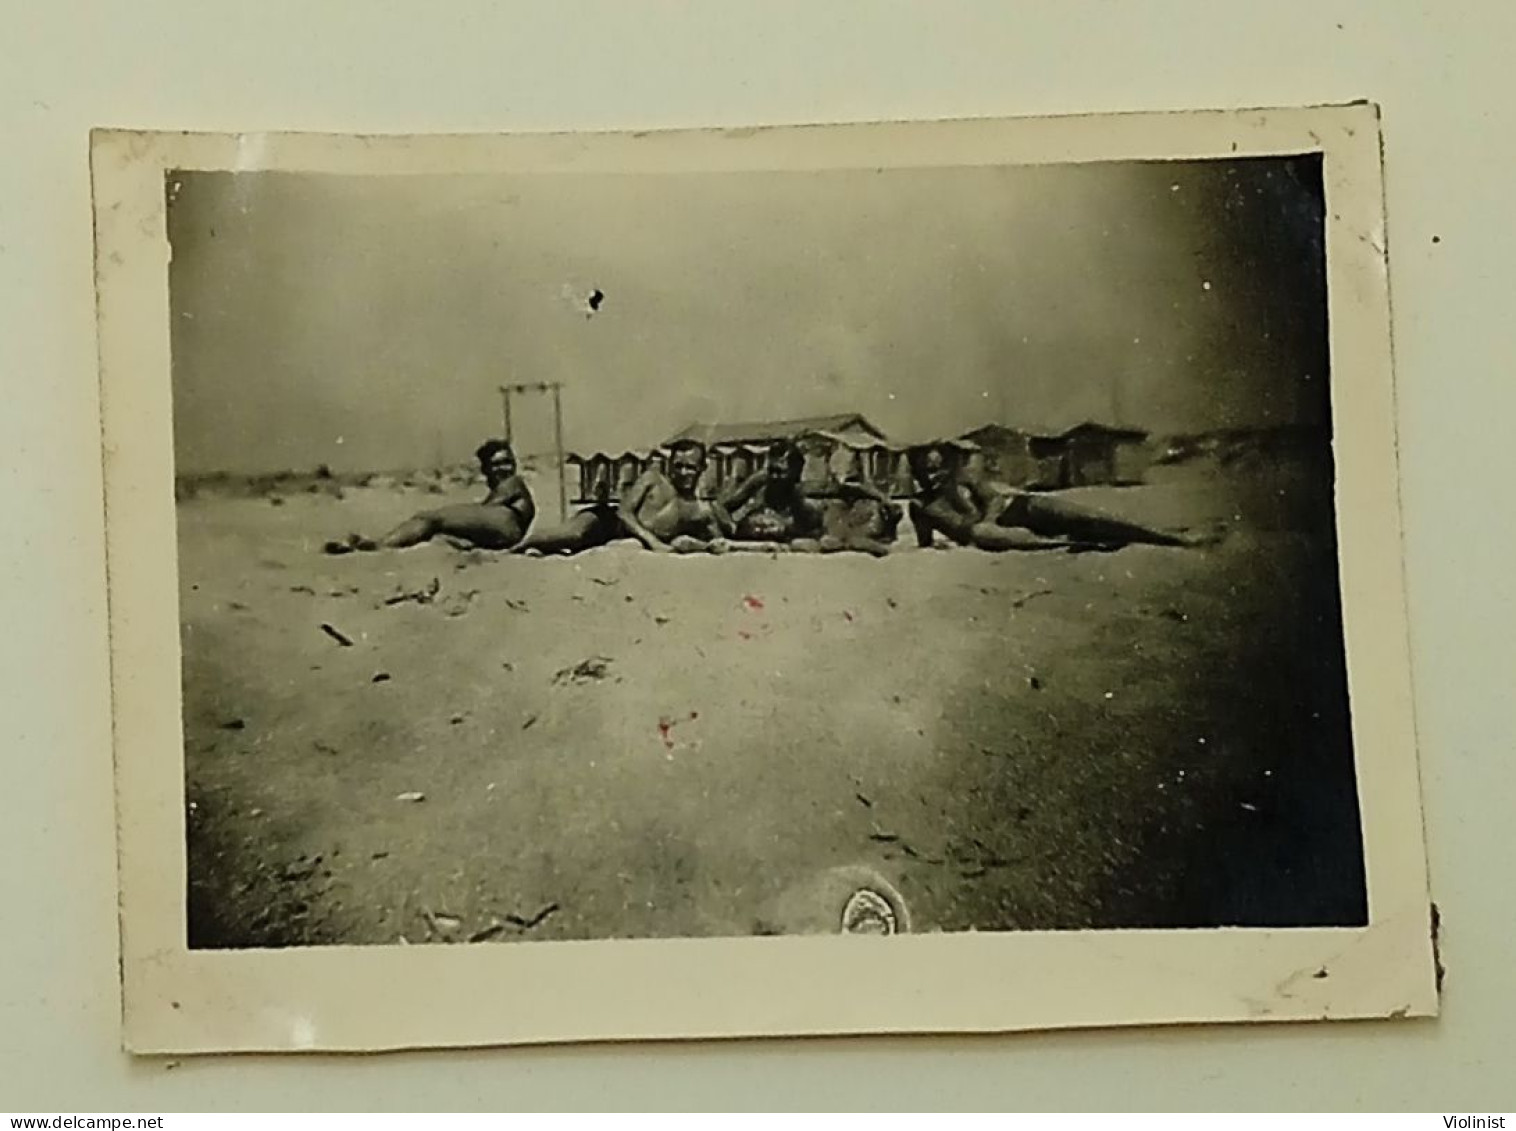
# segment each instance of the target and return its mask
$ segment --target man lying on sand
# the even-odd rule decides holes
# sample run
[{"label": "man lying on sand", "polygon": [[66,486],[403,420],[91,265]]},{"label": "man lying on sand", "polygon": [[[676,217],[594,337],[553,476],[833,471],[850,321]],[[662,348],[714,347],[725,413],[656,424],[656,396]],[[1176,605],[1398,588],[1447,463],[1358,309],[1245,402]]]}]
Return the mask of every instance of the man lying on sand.
[{"label": "man lying on sand", "polygon": [[697,441],[681,441],[670,447],[670,466],[667,476],[656,466],[650,467],[625,492],[618,507],[605,502],[589,507],[560,526],[531,534],[515,548],[517,553],[573,554],[621,539],[633,539],[654,552],[721,552],[726,546],[712,506],[696,496],[696,488],[706,465],[705,447]]},{"label": "man lying on sand", "polygon": [[715,511],[724,531],[733,538],[732,549],[763,552],[863,552],[878,556],[889,554],[901,516],[900,508],[856,469],[837,484],[836,498],[827,504],[811,496],[801,482],[805,455],[792,441],[780,440],[770,445],[766,465],[715,502]]},{"label": "man lying on sand", "polygon": [[324,547],[326,553],[335,554],[411,547],[441,537],[484,550],[505,550],[515,545],[526,533],[536,514],[535,503],[528,487],[517,473],[517,464],[511,445],[505,441],[491,439],[476,450],[476,457],[489,489],[488,497],[481,503],[453,505],[419,513],[376,542],[357,534],[350,534],[347,539],[327,542]]},{"label": "man lying on sand", "polygon": [[1132,544],[1167,546],[1195,546],[1214,542],[1215,538],[1163,531],[1118,518],[1060,499],[1019,491],[1002,484],[993,483],[958,465],[941,446],[930,446],[912,453],[911,470],[921,492],[909,507],[919,546],[931,547],[937,532],[957,544],[993,551],[1051,548],[1074,549],[1113,549]]},{"label": "man lying on sand", "polygon": [[824,509],[824,532],[819,542],[820,552],[864,552],[880,558],[889,553],[895,540],[902,513],[898,505],[860,473],[855,471],[844,478],[838,486],[836,499]]},{"label": "man lying on sand", "polygon": [[769,446],[766,465],[715,501],[713,509],[722,530],[738,544],[735,548],[788,549],[798,551],[817,551],[825,531],[825,515],[823,506],[808,495],[801,483],[805,456],[793,442],[778,439]]}]

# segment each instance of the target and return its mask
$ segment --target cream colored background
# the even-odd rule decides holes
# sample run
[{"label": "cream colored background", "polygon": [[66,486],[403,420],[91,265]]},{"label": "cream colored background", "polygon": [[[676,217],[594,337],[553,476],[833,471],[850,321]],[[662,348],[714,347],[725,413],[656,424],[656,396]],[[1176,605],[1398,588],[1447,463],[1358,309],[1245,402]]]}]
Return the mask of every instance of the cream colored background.
[{"label": "cream colored background", "polygon": [[[1496,486],[1516,470],[1500,408],[1516,408],[1507,366],[1513,235],[1503,208],[1513,125],[1505,61],[1516,19],[1502,7],[1443,4],[1433,14],[1319,2],[1258,7],[1192,3],[1050,4],[1016,15],[1009,6],[714,4],[700,6],[537,5],[359,6],[133,4],[131,17],[83,5],[7,6],[0,132],[13,146],[0,178],[0,366],[6,394],[0,424],[9,533],[0,562],[0,742],[6,756],[0,988],[0,1108],[164,1110],[207,1107],[874,1106],[1510,1107],[1508,1015],[1513,1001],[1511,855],[1504,800],[1516,792],[1504,712],[1516,585],[1502,555],[1516,525]],[[1448,993],[1441,1022],[979,1038],[421,1054],[354,1059],[132,1062],[117,1052],[114,888],[86,147],[89,126],[400,131],[601,128],[990,115],[1335,101],[1364,95],[1384,103],[1412,617],[1434,892],[1445,910]]]}]

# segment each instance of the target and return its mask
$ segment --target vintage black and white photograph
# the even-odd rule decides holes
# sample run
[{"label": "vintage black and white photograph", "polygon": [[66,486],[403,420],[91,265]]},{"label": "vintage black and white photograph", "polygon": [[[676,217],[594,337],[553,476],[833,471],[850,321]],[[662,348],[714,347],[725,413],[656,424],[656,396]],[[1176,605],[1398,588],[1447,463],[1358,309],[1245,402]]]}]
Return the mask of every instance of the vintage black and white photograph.
[{"label": "vintage black and white photograph", "polygon": [[712,174],[481,177],[172,172],[167,180],[191,947],[231,948],[847,932],[1363,925],[1366,905],[1336,566],[1321,157],[1312,155],[1173,162]]},{"label": "vintage black and white photograph", "polygon": [[[128,1018],[149,1048],[381,1047],[616,1036],[976,1029],[1178,1020],[1359,1016],[1371,1009],[1433,1010],[1396,523],[1383,239],[1372,110],[589,137],[402,139],[111,135],[96,155]],[[425,987],[426,1010],[374,1015],[364,995]],[[626,987],[662,1001],[655,1018]]]}]

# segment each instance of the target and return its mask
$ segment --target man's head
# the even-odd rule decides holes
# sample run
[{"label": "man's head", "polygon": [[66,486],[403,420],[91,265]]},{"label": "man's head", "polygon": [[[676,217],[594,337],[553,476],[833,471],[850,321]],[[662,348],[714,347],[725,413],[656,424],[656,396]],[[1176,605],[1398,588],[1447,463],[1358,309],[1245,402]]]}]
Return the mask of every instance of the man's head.
[{"label": "man's head", "polygon": [[694,441],[685,441],[671,446],[668,464],[668,478],[680,495],[687,497],[693,496],[706,466],[706,453],[703,445]]},{"label": "man's head", "polygon": [[475,452],[482,473],[487,483],[493,487],[515,474],[517,469],[516,459],[512,447],[509,442],[492,438],[483,443]]},{"label": "man's head", "polygon": [[946,449],[941,445],[929,445],[913,451],[909,456],[911,469],[916,482],[925,494],[933,496],[942,491],[952,477],[953,471],[953,464]]},{"label": "man's head", "polygon": [[787,440],[778,440],[769,445],[767,456],[766,471],[768,481],[777,483],[797,484],[802,477],[805,459],[804,454],[796,444]]}]

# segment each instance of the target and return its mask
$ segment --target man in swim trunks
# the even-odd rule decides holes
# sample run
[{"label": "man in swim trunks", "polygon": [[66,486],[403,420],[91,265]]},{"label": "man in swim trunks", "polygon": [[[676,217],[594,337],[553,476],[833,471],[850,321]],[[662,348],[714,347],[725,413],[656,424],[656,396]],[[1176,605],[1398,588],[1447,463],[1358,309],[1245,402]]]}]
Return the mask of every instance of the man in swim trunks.
[{"label": "man in swim trunks", "polygon": [[787,440],[777,440],[770,445],[765,466],[714,503],[715,513],[723,531],[736,542],[801,551],[817,551],[824,531],[824,507],[808,496],[800,482],[804,465],[804,455],[796,444]]},{"label": "man in swim trunks", "polygon": [[441,537],[486,550],[506,550],[518,543],[526,533],[537,511],[529,488],[517,473],[517,463],[511,446],[507,441],[491,439],[481,445],[475,454],[490,492],[482,503],[453,505],[419,513],[376,542],[357,534],[325,543],[326,553],[335,554],[411,547]]},{"label": "man in swim trunks", "polygon": [[593,504],[558,527],[530,534],[515,550],[520,553],[571,554],[630,537],[654,552],[722,552],[726,547],[712,506],[698,497],[696,489],[706,464],[705,446],[695,441],[682,441],[671,447],[668,475],[655,465],[643,473],[623,494],[618,506],[607,503]]},{"label": "man in swim trunks", "polygon": [[1113,550],[1133,543],[1177,547],[1203,545],[1215,539],[1160,530],[1111,516],[1058,498],[1020,491],[988,480],[957,464],[942,446],[930,446],[912,453],[911,470],[921,492],[909,507],[919,546],[931,547],[938,532],[954,543],[994,551],[1053,548]]}]

